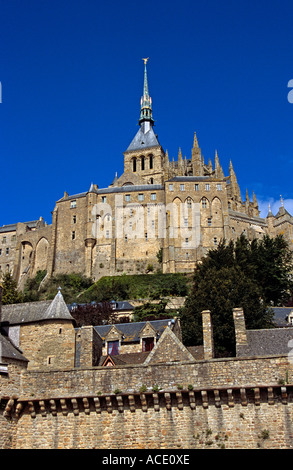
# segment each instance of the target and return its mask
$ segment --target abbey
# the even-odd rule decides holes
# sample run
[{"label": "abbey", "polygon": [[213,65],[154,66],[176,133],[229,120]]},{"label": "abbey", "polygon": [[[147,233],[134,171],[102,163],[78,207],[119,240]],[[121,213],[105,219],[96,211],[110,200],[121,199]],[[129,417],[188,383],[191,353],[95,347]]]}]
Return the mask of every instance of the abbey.
[{"label": "abbey", "polygon": [[170,158],[161,145],[155,132],[151,98],[149,94],[147,74],[147,60],[145,60],[143,89],[138,130],[124,153],[124,171],[121,177],[117,175],[107,188],[99,188],[97,184],[91,184],[87,191],[72,195],[65,192],[63,197],[57,201],[52,214],[52,223],[48,226],[43,219],[0,227],[0,272],[10,271],[21,288],[28,277],[32,277],[40,270],[46,270],[48,278],[58,273],[80,272],[96,280],[104,275],[145,273],[150,270],[161,269],[164,273],[185,272],[191,271],[208,250],[216,246],[221,239],[232,240],[244,232],[250,240],[268,234],[272,236],[282,233],[292,246],[293,232],[293,218],[282,205],[276,216],[269,210],[266,218],[260,218],[258,204],[254,194],[252,202],[247,195],[243,202],[235,171],[230,160],[229,173],[225,175],[216,151],[213,161],[205,162],[195,133],[189,158],[183,157],[180,149],[176,160]]}]

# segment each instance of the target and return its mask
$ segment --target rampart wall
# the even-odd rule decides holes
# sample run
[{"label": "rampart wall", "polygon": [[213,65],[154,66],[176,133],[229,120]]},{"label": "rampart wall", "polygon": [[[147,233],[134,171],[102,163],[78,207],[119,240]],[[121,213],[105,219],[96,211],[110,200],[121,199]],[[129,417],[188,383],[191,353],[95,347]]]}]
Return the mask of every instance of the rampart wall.
[{"label": "rampart wall", "polygon": [[1,400],[0,420],[1,432],[0,447],[25,448],[96,448],[157,449],[164,448],[181,449],[204,448],[255,448],[259,447],[278,448],[293,448],[293,368],[286,356],[276,357],[216,359],[207,361],[187,362],[106,368],[96,367],[90,368],[47,371],[22,371],[19,395]]}]

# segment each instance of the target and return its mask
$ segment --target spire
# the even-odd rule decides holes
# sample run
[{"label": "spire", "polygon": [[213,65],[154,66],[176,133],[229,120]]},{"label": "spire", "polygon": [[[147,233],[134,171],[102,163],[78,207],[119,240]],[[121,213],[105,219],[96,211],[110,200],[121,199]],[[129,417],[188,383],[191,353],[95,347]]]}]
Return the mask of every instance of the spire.
[{"label": "spire", "polygon": [[143,95],[141,98],[141,109],[139,123],[140,124],[145,121],[150,121],[153,125],[154,121],[152,115],[152,106],[151,108],[152,102],[151,98],[149,95],[148,85],[147,74],[147,69],[146,65],[149,58],[145,58],[141,60],[145,61],[144,62],[144,78]]}]

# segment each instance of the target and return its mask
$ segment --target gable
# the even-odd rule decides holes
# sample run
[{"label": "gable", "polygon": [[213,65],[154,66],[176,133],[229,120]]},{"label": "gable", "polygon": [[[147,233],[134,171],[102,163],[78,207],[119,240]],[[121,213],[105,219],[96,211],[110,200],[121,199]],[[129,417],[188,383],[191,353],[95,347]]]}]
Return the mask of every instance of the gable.
[{"label": "gable", "polygon": [[173,362],[190,361],[194,362],[194,358],[191,354],[169,327],[167,327],[164,331],[160,338],[151,352],[144,363],[145,364],[160,362]]},{"label": "gable", "polygon": [[155,337],[157,333],[155,329],[150,323],[151,322],[147,321],[143,328],[141,330],[139,334],[139,337]]}]

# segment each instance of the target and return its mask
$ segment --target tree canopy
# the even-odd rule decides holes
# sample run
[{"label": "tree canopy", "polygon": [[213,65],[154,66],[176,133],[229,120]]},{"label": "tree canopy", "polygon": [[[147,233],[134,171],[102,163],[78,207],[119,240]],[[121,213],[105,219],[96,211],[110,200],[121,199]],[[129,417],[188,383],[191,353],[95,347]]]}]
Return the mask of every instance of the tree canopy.
[{"label": "tree canopy", "polygon": [[206,309],[211,311],[213,324],[216,355],[229,354],[234,354],[234,346],[235,342],[232,309],[241,306],[244,310],[246,325],[248,329],[253,329],[273,327],[271,305],[279,305],[286,301],[292,293],[292,282],[291,278],[292,266],[292,253],[283,237],[279,236],[273,239],[267,236],[260,240],[255,239],[251,242],[243,235],[234,242],[226,243],[222,241],[215,250],[210,250],[207,255],[198,266],[194,274],[193,283],[190,293],[181,312],[181,320],[184,344],[189,345],[202,344],[202,327],[201,312]]}]

